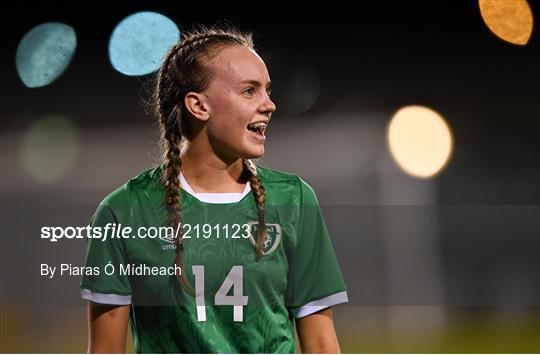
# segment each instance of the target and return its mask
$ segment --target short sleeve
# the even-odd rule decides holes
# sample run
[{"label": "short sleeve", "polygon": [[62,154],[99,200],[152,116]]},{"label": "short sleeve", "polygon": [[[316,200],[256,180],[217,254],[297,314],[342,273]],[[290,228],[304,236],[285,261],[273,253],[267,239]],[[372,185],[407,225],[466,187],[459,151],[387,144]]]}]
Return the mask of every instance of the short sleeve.
[{"label": "short sleeve", "polygon": [[301,189],[299,223],[296,245],[288,257],[289,267],[286,297],[286,304],[292,314],[296,318],[301,318],[339,303],[348,302],[347,290],[324,220],[323,215],[314,191],[306,182],[300,179]]},{"label": "short sleeve", "polygon": [[[127,264],[127,259],[124,246],[121,238],[110,238],[108,234],[106,238],[88,238],[86,248],[85,270],[97,270],[97,272],[90,272],[83,275],[80,283],[81,293],[83,299],[92,301],[97,303],[119,305],[127,305],[131,304],[131,286],[127,275],[122,275],[119,271],[119,266]],[[107,224],[111,226],[119,224],[115,215],[111,208],[106,204],[101,203],[97,209],[91,219],[90,226],[94,232],[94,228],[99,228],[104,235]],[[105,266],[110,263],[114,266],[114,272],[109,276],[105,271]]]}]

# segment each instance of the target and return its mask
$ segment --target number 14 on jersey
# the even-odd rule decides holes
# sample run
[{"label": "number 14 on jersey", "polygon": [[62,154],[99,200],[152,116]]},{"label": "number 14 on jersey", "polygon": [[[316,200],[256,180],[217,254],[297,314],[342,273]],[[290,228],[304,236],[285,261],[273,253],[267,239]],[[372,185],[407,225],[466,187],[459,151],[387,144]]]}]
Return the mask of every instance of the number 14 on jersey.
[{"label": "number 14 on jersey", "polygon": [[[248,301],[248,296],[243,296],[243,266],[236,265],[232,267],[219,289],[215,295],[214,300],[215,305],[233,305],[233,320],[236,322],[243,322],[243,306],[247,305]],[[206,309],[204,293],[204,265],[192,265],[192,271],[195,278],[195,298],[197,313],[197,317],[198,321],[206,321]],[[233,295],[227,295],[232,287],[233,289]]]}]

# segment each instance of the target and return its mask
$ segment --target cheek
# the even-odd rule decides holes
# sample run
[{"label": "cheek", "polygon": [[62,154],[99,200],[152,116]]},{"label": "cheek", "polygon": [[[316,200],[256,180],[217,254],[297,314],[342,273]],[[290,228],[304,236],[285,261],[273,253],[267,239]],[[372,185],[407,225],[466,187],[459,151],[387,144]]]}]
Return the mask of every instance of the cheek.
[{"label": "cheek", "polygon": [[225,100],[217,101],[213,108],[213,113],[211,118],[209,121],[209,128],[213,134],[213,135],[222,137],[233,136],[238,137],[238,134],[245,133],[246,127],[252,119],[253,113],[251,108],[244,103],[238,100],[229,99]]}]

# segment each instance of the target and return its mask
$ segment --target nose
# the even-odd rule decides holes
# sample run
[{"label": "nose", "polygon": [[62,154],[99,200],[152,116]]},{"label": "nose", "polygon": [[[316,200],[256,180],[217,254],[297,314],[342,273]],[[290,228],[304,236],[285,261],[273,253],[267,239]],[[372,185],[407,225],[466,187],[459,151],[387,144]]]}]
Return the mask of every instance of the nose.
[{"label": "nose", "polygon": [[272,113],[276,111],[277,108],[275,104],[271,99],[269,95],[267,93],[266,98],[262,105],[260,109],[261,113],[263,113],[267,115],[271,115]]}]

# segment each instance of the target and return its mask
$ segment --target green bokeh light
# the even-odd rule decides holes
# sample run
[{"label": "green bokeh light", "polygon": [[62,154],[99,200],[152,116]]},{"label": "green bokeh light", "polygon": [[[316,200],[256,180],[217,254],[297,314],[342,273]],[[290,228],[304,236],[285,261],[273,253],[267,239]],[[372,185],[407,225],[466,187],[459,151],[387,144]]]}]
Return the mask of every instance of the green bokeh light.
[{"label": "green bokeh light", "polygon": [[22,141],[21,154],[22,164],[25,170],[34,181],[44,184],[51,184],[59,181],[67,175],[72,169],[76,162],[79,155],[80,146],[78,130],[71,120],[66,117],[59,115],[55,115],[42,118],[31,126],[25,133]]}]

